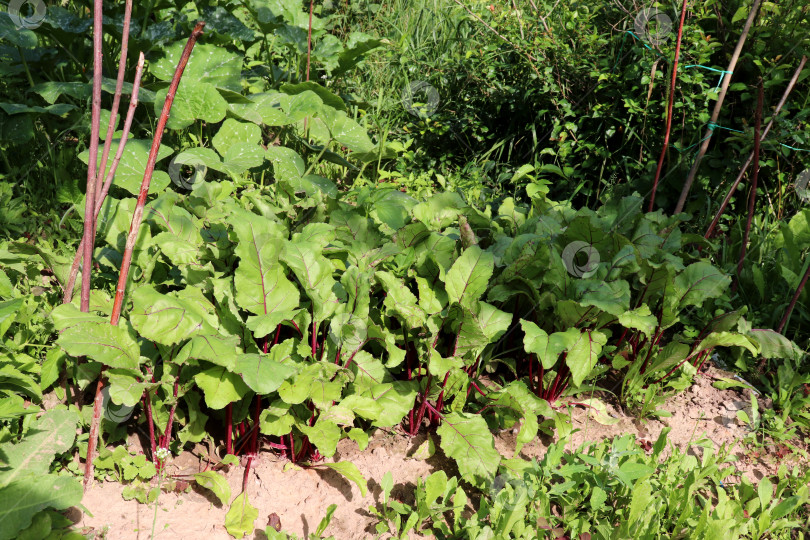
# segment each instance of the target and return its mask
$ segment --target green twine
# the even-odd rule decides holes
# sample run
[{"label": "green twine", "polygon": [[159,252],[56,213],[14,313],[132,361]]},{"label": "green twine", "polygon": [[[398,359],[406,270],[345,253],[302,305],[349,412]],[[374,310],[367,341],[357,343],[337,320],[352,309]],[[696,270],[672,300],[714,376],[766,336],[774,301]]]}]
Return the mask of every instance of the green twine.
[{"label": "green twine", "polygon": [[797,151],[804,152],[810,152],[810,149],[804,149],[798,148],[788,145],[781,143],[777,143],[781,146]]},{"label": "green twine", "polygon": [[[725,127],[713,122],[708,122],[710,123],[705,124],[710,131],[713,131],[718,128],[740,133],[744,133],[745,132],[736,129]],[[712,132],[694,144],[684,149],[680,149],[675,146],[672,147],[681,153],[685,153],[691,149],[699,145],[704,141],[708,139],[712,136]]]},{"label": "green twine", "polygon": [[695,67],[701,68],[720,73],[721,75],[719,80],[716,86],[713,91],[717,91],[719,89],[726,74],[731,74],[734,72],[725,70],[721,70],[707,66],[696,64],[688,65],[683,68],[684,69]]},{"label": "green twine", "polygon": [[651,47],[646,43],[645,43],[643,39],[638,36],[633,32],[629,30],[626,30],[625,33],[629,34],[639,41],[648,49],[652,51],[658,55],[664,57],[660,53]]},{"label": "green twine", "polygon": [[625,38],[627,37],[627,33],[623,33],[623,36],[621,42],[619,53],[618,53],[616,61],[610,73],[614,73],[617,66],[622,57],[621,54],[623,50]]},{"label": "green twine", "polygon": [[740,133],[744,133],[744,131],[738,130],[735,129],[722,126],[713,122],[710,122],[706,124],[706,125],[709,130],[713,130],[717,128],[723,129]]},{"label": "green twine", "polygon": [[[616,62],[611,71],[613,74],[621,58],[621,54],[623,50],[625,40],[628,34],[643,44],[646,48],[663,57],[660,53],[651,47],[632,31],[626,30],[623,35],[619,52]],[[708,66],[697,64],[683,66],[683,69],[697,67],[720,73],[720,78],[716,86],[713,91],[717,91],[720,87],[726,75],[731,75],[734,71],[716,69]],[[726,127],[713,122],[706,123],[708,130],[713,131],[718,128],[739,133],[744,133],[744,131]],[[679,153],[684,153],[699,145],[704,141],[712,136],[711,133],[696,143],[684,149],[680,149],[673,145],[672,147],[676,149]],[[778,142],[779,145],[796,151],[805,152],[810,152],[810,149],[798,148]]]}]

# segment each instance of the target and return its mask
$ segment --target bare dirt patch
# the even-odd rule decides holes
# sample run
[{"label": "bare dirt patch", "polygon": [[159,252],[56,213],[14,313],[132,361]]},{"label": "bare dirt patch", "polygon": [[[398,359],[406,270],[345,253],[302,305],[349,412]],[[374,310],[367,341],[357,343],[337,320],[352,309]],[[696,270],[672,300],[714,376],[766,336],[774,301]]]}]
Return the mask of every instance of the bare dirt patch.
[{"label": "bare dirt patch", "polygon": [[[441,469],[455,475],[455,464],[439,452],[426,460],[409,457],[426,438],[426,433],[412,439],[398,432],[378,430],[371,437],[368,448],[361,452],[355,443],[347,439],[340,442],[334,461],[352,461],[368,481],[368,494],[363,498],[358,487],[334,471],[326,469],[304,469],[293,467],[270,452],[262,452],[250,473],[247,488],[250,502],[260,511],[253,538],[264,538],[263,531],[273,513],[279,517],[283,530],[302,536],[315,530],[330,503],[338,506],[327,532],[340,540],[373,537],[375,520],[367,507],[378,505],[381,495],[380,480],[390,470],[394,480],[393,498],[412,504],[416,480]],[[620,422],[610,426],[601,425],[590,418],[586,409],[579,407],[572,408],[572,423],[576,430],[567,446],[572,450],[581,444],[630,433],[640,439],[655,440],[664,427],[670,426],[669,440],[681,449],[702,438],[708,438],[718,447],[724,444],[738,459],[737,466],[752,482],[774,473],[779,464],[797,464],[797,458],[784,459],[765,453],[756,458],[741,443],[749,431],[736,420],[736,411],[750,404],[749,390],[720,390],[711,386],[715,379],[726,374],[710,368],[690,389],[670,399],[665,407],[673,416],[659,420],[639,421],[608,404],[608,413]],[[187,493],[161,493],[154,530],[156,538],[230,538],[223,525],[228,508],[222,506],[202,489],[195,489]],[[93,530],[111,540],[150,539],[155,507],[122,499],[123,485],[108,482],[95,485],[84,497],[83,504],[93,516],[84,515],[79,525]],[[191,452],[175,457],[170,474],[191,474],[205,468],[205,462]],[[506,457],[514,457],[515,435],[510,429],[496,435],[496,448]],[[520,451],[523,458],[542,457],[550,441],[537,438]],[[234,497],[241,489],[244,470],[240,467],[232,467],[227,476]]]}]

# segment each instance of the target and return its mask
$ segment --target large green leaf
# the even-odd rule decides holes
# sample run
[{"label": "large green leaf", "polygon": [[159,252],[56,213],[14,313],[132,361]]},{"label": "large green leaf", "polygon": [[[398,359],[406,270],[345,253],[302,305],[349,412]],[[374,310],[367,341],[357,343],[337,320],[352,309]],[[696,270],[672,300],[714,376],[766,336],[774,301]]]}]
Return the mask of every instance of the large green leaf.
[{"label": "large green leaf", "polygon": [[414,219],[422,222],[430,228],[434,230],[440,230],[452,224],[466,204],[458,193],[448,191],[439,193],[434,195],[425,201],[413,207],[411,211]]},{"label": "large green leaf", "polygon": [[281,255],[281,259],[293,272],[301,285],[312,302],[315,321],[321,321],[333,313],[336,307],[336,298],[332,290],[336,282],[332,276],[333,267],[330,261],[321,254],[322,247],[316,243],[304,241],[287,241],[284,245]]},{"label": "large green leaf", "polygon": [[82,499],[83,492],[81,483],[73,476],[37,475],[29,473],[0,489],[0,540],[10,540],[18,537],[17,533],[30,525],[33,517],[43,509],[50,508],[57,510],[63,510],[79,504]]},{"label": "large green leaf", "polygon": [[258,37],[254,31],[250,29],[237,18],[221,6],[211,7],[205,5],[202,9],[202,19],[206,21],[206,32],[212,32],[233,40],[240,42],[251,43]]},{"label": "large green leaf", "polygon": [[95,320],[84,320],[65,329],[60,335],[57,342],[67,353],[73,356],[85,356],[110,367],[137,371],[140,363],[140,348],[125,326],[113,326],[106,320],[96,316]]},{"label": "large green leaf", "polygon": [[279,146],[271,146],[267,149],[266,158],[273,164],[275,179],[289,181],[302,177],[306,170],[306,166],[300,155],[290,148]]},{"label": "large green leaf", "polygon": [[697,262],[690,265],[675,277],[673,291],[681,308],[693,305],[700,305],[708,299],[718,297],[722,295],[731,282],[731,278],[709,263],[705,262]]},{"label": "large green leaf", "polygon": [[[121,159],[116,170],[113,182],[115,186],[124,189],[133,195],[138,195],[143,179],[152,141],[150,140],[129,139],[126,144]],[[150,186],[150,193],[162,193],[171,182],[169,175],[166,172],[159,170],[154,170]],[[172,148],[161,144],[158,154],[157,161],[159,162],[172,154]],[[121,139],[113,139],[111,146],[111,156],[116,154]],[[86,164],[89,162],[89,152],[85,151],[78,155],[79,159]],[[105,176],[112,166],[113,160],[110,158],[107,164]],[[100,151],[97,159],[100,166],[101,156]],[[131,221],[131,213],[127,216]]]},{"label": "large green leaf", "polygon": [[193,337],[183,348],[174,359],[174,363],[181,363],[188,359],[201,360],[205,360],[223,367],[233,372],[236,365],[237,350],[240,341],[238,336],[217,334],[198,334]]},{"label": "large green leaf", "polygon": [[374,386],[365,391],[363,395],[374,399],[381,407],[381,413],[378,419],[373,422],[373,425],[377,427],[390,427],[398,424],[413,407],[418,392],[417,381],[395,381],[392,383],[382,383]]},{"label": "large green leaf", "polygon": [[[44,413],[31,427],[21,441],[15,444],[6,443],[0,446],[0,457],[2,464],[0,471],[0,486],[21,480],[25,475],[32,475],[39,476],[44,475],[49,471],[51,463],[56,455],[66,452],[72,448],[76,433],[79,417],[74,411],[64,410],[51,410]],[[0,493],[4,491],[0,488]]]},{"label": "large green leaf", "polygon": [[201,486],[211,491],[219,500],[222,506],[226,505],[230,499],[231,491],[226,477],[215,471],[205,471],[200,473],[196,473],[194,477],[197,483]]},{"label": "large green leaf", "polygon": [[479,415],[468,413],[460,413],[455,412],[445,415],[437,431],[441,439],[441,446],[445,454],[457,462],[460,474],[467,480],[478,486],[482,486],[492,479],[497,471],[501,458],[494,445],[494,438],[488,428],[485,420]]},{"label": "large green leaf", "polygon": [[649,307],[643,303],[640,307],[623,313],[618,316],[619,323],[626,328],[635,329],[640,331],[646,336],[651,336],[656,328],[658,321],[655,316],[651,314]]},{"label": "large green leaf", "polygon": [[300,121],[317,114],[322,108],[323,102],[317,94],[308,90],[299,94],[293,95],[287,100],[282,100],[280,104],[282,108],[287,114],[289,118],[296,122]]},{"label": "large green leaf", "polygon": [[294,122],[282,108],[282,103],[288,103],[292,96],[277,92],[250,94],[247,103],[230,103],[228,106],[230,111],[240,118],[258,124],[263,124],[275,127],[284,126]]},{"label": "large green leaf", "polygon": [[353,354],[352,361],[350,368],[355,374],[353,383],[353,387],[358,394],[381,383],[389,381],[391,377],[381,359],[377,358],[365,351],[359,351]]},{"label": "large green leaf", "polygon": [[22,372],[9,363],[0,366],[0,390],[10,389],[20,393],[25,394],[32,399],[38,401],[42,400],[42,394],[39,383],[34,378],[27,374]]},{"label": "large green leaf", "polygon": [[241,377],[228,371],[224,367],[217,366],[208,368],[194,375],[194,379],[198,387],[203,391],[206,403],[211,409],[221,409],[229,404],[239,400],[249,391],[249,387],[243,382]]},{"label": "large green leaf", "polygon": [[[123,405],[127,407],[134,407],[139,403],[147,386],[146,383],[139,382],[138,378],[128,371],[111,369],[106,372],[109,383],[109,395],[112,402],[117,405]],[[116,414],[112,404],[108,404],[108,408],[110,415]]]},{"label": "large green leaf", "polygon": [[344,381],[334,375],[341,369],[332,363],[322,362],[317,362],[308,365],[292,378],[284,381],[278,389],[279,395],[284,402],[293,405],[302,403],[310,398],[316,406],[320,408],[331,406],[332,402],[339,401]]},{"label": "large green leaf", "polygon": [[225,527],[229,534],[235,538],[240,539],[254,531],[254,523],[259,514],[258,510],[249,503],[247,493],[244,492],[235,498],[225,518]]},{"label": "large green leaf", "polygon": [[[227,111],[227,102],[212,84],[191,80],[185,75],[180,84],[172,106],[171,114],[167,123],[167,128],[177,130],[184,129],[199,119],[211,123],[215,123],[224,119]],[[161,113],[168,89],[164,89],[157,92],[154,106],[156,116]]]},{"label": "large green leaf", "polygon": [[133,307],[130,317],[133,325],[142,337],[166,345],[172,345],[199,334],[216,334],[216,329],[205,318],[200,309],[191,302],[182,300],[171,295],[162,295],[150,286],[140,286],[132,293]]},{"label": "large green leaf", "polygon": [[279,254],[283,245],[281,239],[268,233],[266,225],[260,229],[251,219],[234,226],[239,240],[235,252],[240,260],[234,279],[236,294],[236,301],[239,306],[255,315],[249,319],[248,324],[257,337],[263,337],[276,329],[277,325],[286,320],[292,319],[299,305],[299,292],[296,286],[286,278],[284,269],[279,262]]},{"label": "large green leaf", "polygon": [[331,110],[325,108],[321,116],[330,132],[333,139],[337,142],[353,152],[371,152],[374,148],[374,144],[369,137],[366,130],[360,126],[357,122],[350,118],[343,111]]},{"label": "large green leaf", "polygon": [[[33,49],[37,47],[37,35],[31,30],[27,28],[19,28],[11,18],[7,12],[0,12],[0,40],[6,41],[15,46],[27,49]],[[26,4],[22,4],[21,7],[24,8]]]},{"label": "large green leaf", "polygon": [[456,302],[468,308],[472,308],[474,304],[483,294],[486,290],[489,280],[493,273],[494,267],[494,258],[492,254],[484,251],[476,244],[466,249],[462,255],[455,261],[445,277],[446,289],[450,302]]},{"label": "large green leaf", "polygon": [[383,271],[375,272],[375,276],[382,285],[386,293],[384,304],[389,313],[401,319],[409,329],[418,328],[424,325],[425,321],[425,313],[418,305],[417,298],[409,289],[402,280],[398,278],[389,272]]},{"label": "large green leaf", "polygon": [[341,429],[335,422],[319,418],[313,426],[304,425],[299,428],[317,448],[319,452],[326,457],[330,457],[334,455],[336,451],[336,447],[343,433]]},{"label": "large green leaf", "polygon": [[601,310],[616,316],[621,316],[630,309],[630,287],[628,282],[624,280],[606,281],[600,281],[584,279],[580,279],[575,282],[575,286],[578,294],[580,295],[579,302],[581,306],[593,306]]},{"label": "large green leaf", "polygon": [[713,348],[718,346],[729,347],[735,346],[745,348],[753,355],[757,355],[759,352],[758,347],[746,336],[733,332],[713,332],[701,341],[695,351],[696,352]]},{"label": "large green leaf", "polygon": [[340,111],[347,111],[345,103],[341,98],[323,86],[314,81],[305,81],[295,84],[288,83],[281,85],[280,89],[287,94],[292,95],[298,94],[308,90],[313,92],[319,96],[325,105]]},{"label": "large green leaf", "polygon": [[574,344],[568,348],[566,359],[566,363],[570,369],[572,382],[575,387],[581,385],[584,380],[591,372],[595,366],[601,353],[602,348],[605,344],[607,340],[607,336],[599,331],[583,330]]},{"label": "large green leaf", "polygon": [[[279,360],[285,353],[281,346],[277,345],[268,355],[256,354],[241,354],[237,359],[235,372],[241,374],[244,382],[255,392],[262,395],[269,394],[277,390],[284,381],[299,371],[291,362],[283,363]],[[286,358],[290,357],[292,346],[292,341],[288,340],[289,345],[286,350]]]},{"label": "large green leaf", "polygon": [[485,347],[499,338],[508,330],[512,320],[512,315],[500,310],[489,304],[479,301],[473,310],[462,308],[463,315],[460,322],[460,326],[457,330],[457,340],[455,345],[456,355],[463,356],[472,352],[471,356],[475,357],[482,353]]},{"label": "large green leaf", "polygon": [[570,328],[563,332],[555,332],[549,336],[546,332],[538,327],[532,322],[521,319],[520,323],[524,333],[524,347],[527,352],[536,354],[544,369],[548,370],[553,368],[557,362],[561,353],[574,345],[580,339],[580,332],[575,328]]},{"label": "large green leaf", "polygon": [[765,358],[772,358],[793,359],[800,358],[804,352],[798,346],[778,332],[768,329],[750,329],[747,334],[759,347],[759,354]]},{"label": "large green leaf", "polygon": [[[192,84],[208,83],[213,86],[237,92],[241,91],[241,72],[243,57],[215,44],[197,43],[184,71],[182,81],[188,81]],[[149,64],[149,72],[161,81],[171,81],[186,43],[184,39],[162,48],[164,56],[156,61]],[[155,101],[162,105],[163,100],[159,98]]]}]

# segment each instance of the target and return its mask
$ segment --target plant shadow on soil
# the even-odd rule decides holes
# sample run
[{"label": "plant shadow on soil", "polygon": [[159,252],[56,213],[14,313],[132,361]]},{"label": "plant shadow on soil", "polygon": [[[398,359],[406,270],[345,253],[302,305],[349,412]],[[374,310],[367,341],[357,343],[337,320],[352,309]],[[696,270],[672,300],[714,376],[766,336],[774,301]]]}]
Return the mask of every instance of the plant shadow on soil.
[{"label": "plant shadow on soil", "polygon": [[[328,461],[352,461],[368,481],[369,492],[363,498],[358,487],[329,468],[285,468],[287,462],[267,450],[261,453],[250,474],[247,489],[250,502],[260,511],[254,538],[265,538],[263,530],[271,513],[279,515],[283,531],[302,536],[315,529],[331,503],[338,506],[326,534],[339,539],[365,538],[374,533],[375,518],[368,510],[369,505],[380,507],[382,490],[380,483],[384,474],[390,471],[394,481],[391,497],[413,506],[416,478],[425,478],[435,471],[443,470],[450,476],[458,474],[455,463],[442,454],[437,443],[435,453],[426,460],[410,457],[429,435],[424,429],[412,439],[400,432],[378,429],[370,437],[368,448],[360,451],[355,443],[347,439],[340,441],[336,455]],[[566,450],[574,450],[587,441],[594,442],[630,433],[640,440],[654,441],[665,427],[670,426],[669,441],[682,449],[703,438],[710,439],[716,448],[723,444],[737,457],[736,467],[753,482],[776,472],[777,465],[798,463],[797,459],[788,460],[764,453],[757,460],[741,445],[749,429],[736,421],[736,411],[751,401],[747,390],[713,388],[712,383],[725,374],[710,368],[691,388],[668,399],[664,407],[672,417],[639,421],[624,412],[605,394],[608,414],[618,420],[613,426],[601,425],[590,418],[587,410],[581,407],[571,408],[571,420],[574,431],[566,445]],[[203,489],[195,489],[185,493],[162,493],[156,526],[157,538],[230,538],[223,525],[228,508],[222,506]],[[100,531],[107,526],[107,539],[149,538],[155,508],[121,498],[123,485],[106,482],[97,484],[86,493],[83,504],[93,515],[85,515],[78,525]],[[204,452],[185,452],[172,461],[173,472],[181,468],[187,474],[205,468]],[[516,438],[514,430],[503,430],[495,435],[496,449],[506,458],[513,458]],[[525,459],[542,458],[552,438],[538,437],[522,449],[519,456]],[[226,474],[233,499],[241,490],[244,468],[231,466]],[[470,512],[477,505],[481,495],[468,488]],[[702,450],[693,445],[690,451],[698,457]],[[806,440],[796,445],[807,450]],[[436,443],[439,438],[431,432]]]}]

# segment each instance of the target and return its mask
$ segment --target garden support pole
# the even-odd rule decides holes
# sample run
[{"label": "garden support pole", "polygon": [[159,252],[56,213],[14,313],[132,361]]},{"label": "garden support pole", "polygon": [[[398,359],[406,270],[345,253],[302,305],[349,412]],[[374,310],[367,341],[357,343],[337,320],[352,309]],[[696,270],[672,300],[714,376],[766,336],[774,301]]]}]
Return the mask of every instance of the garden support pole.
[{"label": "garden support pole", "polygon": [[754,136],[754,149],[753,170],[748,205],[748,211],[745,229],[737,269],[737,273],[732,290],[733,292],[737,289],[745,258],[755,206],[759,167],[760,149],[760,134],[764,96],[764,87],[761,77],[758,84],[758,91],[757,106],[755,115]]},{"label": "garden support pole", "polygon": [[[181,78],[197,39],[202,34],[205,23],[201,21],[196,24],[183,51],[167,93],[166,99],[157,125],[135,209],[133,215],[129,232],[127,236],[110,322],[111,325],[117,325],[120,319],[128,274],[134,248],[142,220],[145,205],[162,137]],[[101,401],[99,397],[103,384],[104,373],[102,368],[99,378],[89,437],[85,473],[85,489],[93,475],[93,462],[101,414]]]},{"label": "garden support pole", "polygon": [[761,0],[754,0],[744,27],[726,70],[727,77],[723,77],[720,91],[701,145],[683,186],[680,196],[674,211],[674,215],[682,212],[702,159],[707,151],[717,121],[737,62],[751,27],[758,11]]},{"label": "garden support pole", "polygon": [[[144,56],[142,51],[139,56],[130,102],[119,145],[108,173],[99,193],[97,193],[95,204],[95,210],[93,218],[94,227],[97,226],[98,217],[111,185],[114,176],[122,157],[138,103],[138,97],[144,64]],[[71,302],[80,264],[82,257],[84,242],[83,238],[75,255],[63,293],[63,303]]]},{"label": "garden support pole", "polygon": [[92,95],[91,128],[85,201],[85,208],[83,238],[83,268],[81,288],[81,299],[80,308],[82,312],[89,312],[90,283],[92,270],[93,237],[95,229],[93,219],[95,205],[96,181],[98,166],[97,158],[98,153],[100,126],[101,98],[102,66],[102,16],[103,0],[94,0],[93,17],[93,76]]},{"label": "garden support pole", "polygon": [[[730,187],[713,220],[704,236],[707,239],[711,237],[731,198],[742,178],[753,160],[754,154],[752,150],[742,167],[737,177]],[[799,64],[787,86],[768,123],[760,136],[760,142],[764,141],[796,83],[807,61],[807,57],[803,56]]]},{"label": "garden support pole", "polygon": [[687,0],[683,0],[678,31],[670,84],[665,131],[663,144],[657,165],[656,171],[649,203],[648,212],[652,212],[653,210],[657,188],[666,154],[668,149],[671,130],[674,103],[675,87],[677,77],[678,63],[682,41],[683,29],[685,19]]}]

